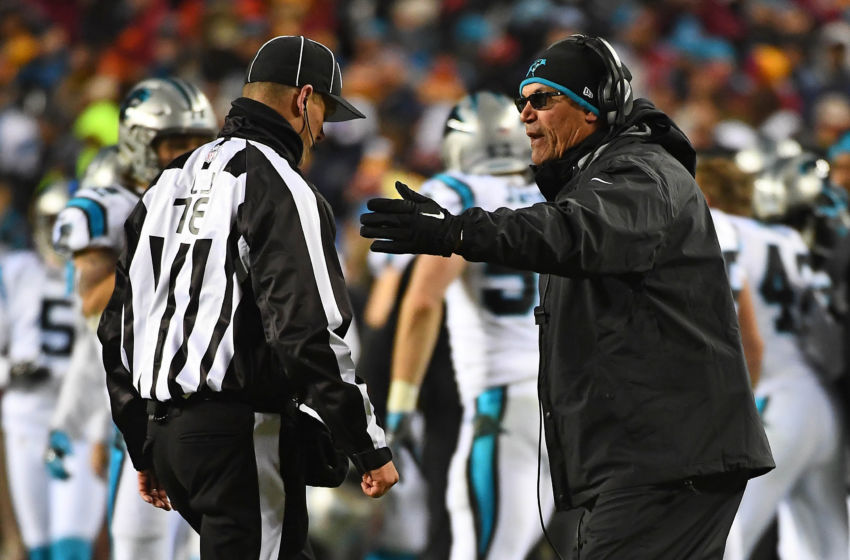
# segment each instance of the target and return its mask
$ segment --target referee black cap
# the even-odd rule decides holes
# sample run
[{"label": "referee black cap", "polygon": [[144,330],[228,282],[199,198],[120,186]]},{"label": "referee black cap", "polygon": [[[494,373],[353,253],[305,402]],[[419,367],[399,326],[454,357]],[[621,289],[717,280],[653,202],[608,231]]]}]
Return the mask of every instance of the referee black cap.
[{"label": "referee black cap", "polygon": [[270,82],[299,87],[308,84],[312,85],[315,91],[334,100],[336,109],[324,119],[330,123],[366,117],[341,96],[341,70],[332,51],[324,45],[303,36],[278,36],[264,43],[257,52],[248,69],[245,83],[258,82]]}]

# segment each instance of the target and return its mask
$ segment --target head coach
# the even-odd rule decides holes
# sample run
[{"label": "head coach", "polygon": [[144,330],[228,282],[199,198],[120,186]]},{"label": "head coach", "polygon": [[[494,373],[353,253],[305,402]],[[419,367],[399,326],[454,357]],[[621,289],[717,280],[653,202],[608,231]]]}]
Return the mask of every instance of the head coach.
[{"label": "head coach", "polygon": [[773,468],[773,460],[750,391],[732,295],[709,209],[694,179],[695,153],[686,136],[648,100],[632,98],[629,72],[606,40],[576,34],[545,49],[530,66],[516,102],[531,143],[535,180],[547,201],[524,209],[487,212],[474,207],[455,217],[430,200],[399,184],[403,200],[373,199],[362,218],[362,235],[374,238],[373,251],[460,254],[470,261],[493,262],[540,273],[540,303],[534,314],[540,329],[539,393],[557,508],[584,507],[576,547],[580,558],[719,559],[747,480]]},{"label": "head coach", "polygon": [[[315,435],[329,434],[315,418],[296,411],[296,405],[314,410],[328,428],[334,445],[345,453],[362,475],[363,493],[379,498],[399,479],[362,380],[356,377],[349,349],[343,339],[353,316],[335,246],[334,221],[329,204],[302,176],[297,165],[322,137],[323,122],[364,117],[341,96],[340,67],[330,49],[305,37],[280,36],[263,44],[249,66],[242,96],[235,100],[217,139],[175,159],[158,176],[126,222],[127,248],[117,264],[116,286],[99,326],[113,417],[124,436],[139,479],[141,497],[159,507],[174,506],[200,533],[203,559],[301,557],[307,533],[303,483],[331,485],[340,466],[332,449],[323,455],[316,448]],[[349,462],[343,457],[343,477]]]}]

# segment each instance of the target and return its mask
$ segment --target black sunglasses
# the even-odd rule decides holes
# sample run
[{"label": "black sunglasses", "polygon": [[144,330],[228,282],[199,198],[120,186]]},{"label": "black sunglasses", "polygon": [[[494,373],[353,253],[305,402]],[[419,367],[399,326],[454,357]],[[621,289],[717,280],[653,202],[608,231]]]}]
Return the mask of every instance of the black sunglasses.
[{"label": "black sunglasses", "polygon": [[533,93],[526,97],[519,97],[515,99],[515,104],[518,110],[521,114],[527,103],[530,103],[533,109],[538,110],[544,109],[548,103],[548,98],[565,95],[562,91],[555,91],[543,92],[539,91],[534,93]]}]

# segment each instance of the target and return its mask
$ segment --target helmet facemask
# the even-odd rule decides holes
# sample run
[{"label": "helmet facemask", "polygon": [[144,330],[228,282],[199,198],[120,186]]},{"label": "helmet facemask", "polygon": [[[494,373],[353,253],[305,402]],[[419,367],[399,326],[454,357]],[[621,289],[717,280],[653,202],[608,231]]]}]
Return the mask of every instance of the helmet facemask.
[{"label": "helmet facemask", "polygon": [[118,147],[119,159],[133,181],[145,190],[162,169],[154,145],[157,139],[165,136],[179,134],[206,136],[212,139],[217,134],[218,123],[209,100],[197,87],[181,79],[174,78],[142,80],[129,92],[122,104],[119,119],[119,138]]},{"label": "helmet facemask", "polygon": [[33,234],[33,244],[45,263],[55,267],[64,266],[65,258],[54,249],[52,242],[53,227],[60,211],[64,209],[70,198],[70,185],[68,181],[60,180],[49,183],[38,192],[31,206],[30,217]]},{"label": "helmet facemask", "polygon": [[448,169],[473,174],[505,174],[526,172],[529,168],[531,153],[530,143],[513,101],[508,97],[487,91],[473,93],[465,97],[452,109],[445,126],[441,153],[444,166]]}]

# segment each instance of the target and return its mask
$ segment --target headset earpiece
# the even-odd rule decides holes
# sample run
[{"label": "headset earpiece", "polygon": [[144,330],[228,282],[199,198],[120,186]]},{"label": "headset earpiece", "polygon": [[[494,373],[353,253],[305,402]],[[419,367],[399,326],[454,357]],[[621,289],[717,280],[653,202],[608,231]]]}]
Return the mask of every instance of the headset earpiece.
[{"label": "headset earpiece", "polygon": [[612,46],[604,39],[600,37],[595,39],[600,45],[601,56],[608,67],[611,74],[612,80],[606,84],[607,92],[606,101],[613,110],[613,114],[609,113],[609,123],[619,125],[623,123],[627,115],[631,112],[632,104],[632,94],[630,82],[632,76],[628,69],[624,67],[618,55]]},{"label": "headset earpiece", "polygon": [[632,93],[630,84],[631,74],[622,64],[615,50],[605,39],[576,34],[571,37],[577,44],[586,46],[595,52],[601,59],[606,70],[607,78],[600,83],[597,91],[600,113],[609,125],[618,125],[623,123],[627,115],[631,112],[632,102]]}]

